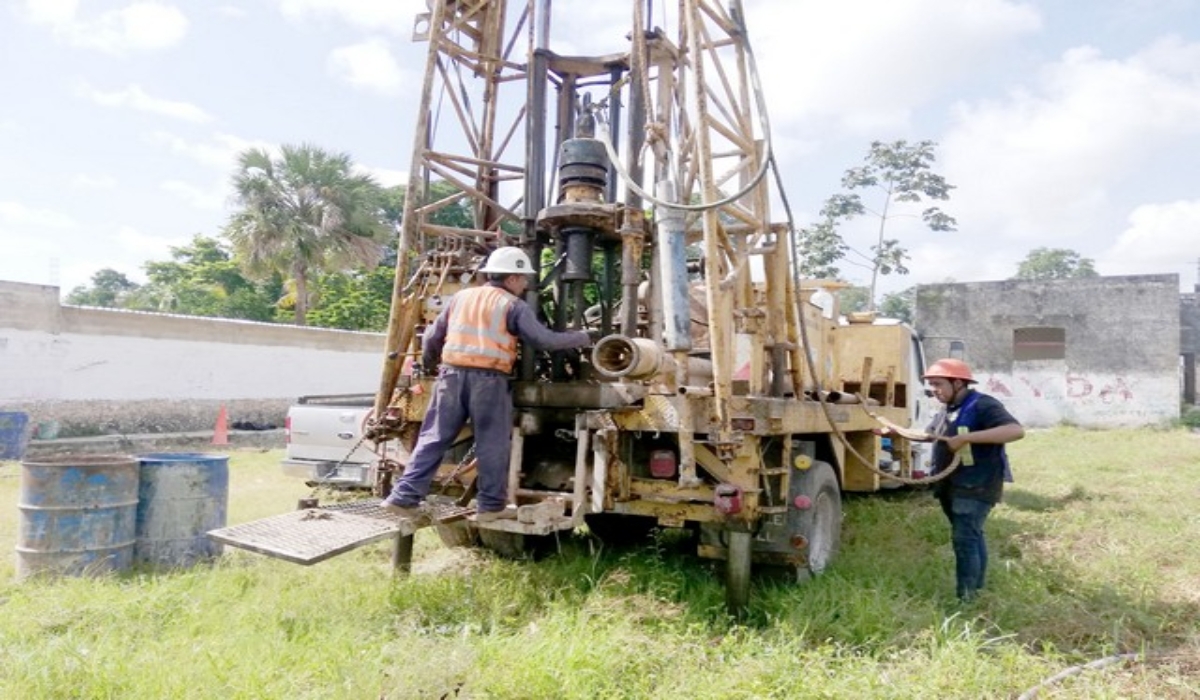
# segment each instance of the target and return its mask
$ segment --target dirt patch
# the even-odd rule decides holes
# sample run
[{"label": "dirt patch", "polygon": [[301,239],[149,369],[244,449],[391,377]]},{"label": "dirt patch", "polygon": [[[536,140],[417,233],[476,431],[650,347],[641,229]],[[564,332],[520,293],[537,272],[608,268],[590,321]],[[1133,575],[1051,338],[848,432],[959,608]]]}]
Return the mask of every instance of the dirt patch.
[{"label": "dirt patch", "polygon": [[441,547],[430,551],[419,560],[413,563],[413,573],[425,575],[456,574],[465,574],[480,568],[486,564],[488,555],[477,549],[462,547],[447,548]]}]

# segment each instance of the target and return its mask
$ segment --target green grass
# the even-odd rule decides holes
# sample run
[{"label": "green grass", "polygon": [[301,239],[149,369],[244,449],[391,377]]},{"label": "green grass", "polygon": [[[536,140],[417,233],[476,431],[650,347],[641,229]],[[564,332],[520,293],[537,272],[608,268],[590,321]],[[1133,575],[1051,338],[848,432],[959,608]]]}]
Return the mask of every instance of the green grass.
[{"label": "green grass", "polygon": [[[756,577],[751,612],[740,621],[725,614],[719,566],[696,559],[686,538],[670,532],[635,550],[606,549],[580,536],[561,537],[540,561],[512,563],[479,550],[445,549],[431,532],[418,533],[413,577],[393,578],[387,544],[374,545],[308,568],[230,549],[217,564],[171,573],[134,572],[106,578],[15,582],[12,559],[0,563],[0,697],[48,698],[1012,698],[1065,668],[1120,652],[1146,652],[1146,660],[1078,674],[1041,693],[1040,698],[1200,698],[1200,489],[1200,436],[1183,430],[1094,432],[1062,429],[1035,432],[1011,449],[1017,480],[987,523],[992,557],[988,591],[967,609],[955,604],[948,526],[928,493],[907,491],[847,498],[842,553],[827,575],[803,585]],[[279,452],[232,452],[230,523],[288,511],[309,489],[279,474]],[[18,464],[6,463],[0,474],[0,545],[11,552],[17,541]]]}]

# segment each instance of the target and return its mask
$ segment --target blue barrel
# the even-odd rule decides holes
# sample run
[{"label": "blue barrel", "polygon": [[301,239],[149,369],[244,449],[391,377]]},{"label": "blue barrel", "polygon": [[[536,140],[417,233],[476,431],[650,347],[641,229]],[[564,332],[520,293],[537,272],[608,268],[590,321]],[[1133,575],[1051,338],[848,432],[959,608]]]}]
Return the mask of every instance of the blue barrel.
[{"label": "blue barrel", "polygon": [[166,567],[186,567],[221,554],[223,545],[207,537],[207,531],[225,527],[228,501],[228,456],[196,453],[159,453],[139,456],[140,482],[136,524],[135,563]]},{"label": "blue barrel", "polygon": [[22,458],[27,447],[30,435],[28,414],[21,412],[0,412],[0,460],[18,460]]},{"label": "blue barrel", "polygon": [[20,521],[17,550],[17,576],[25,578],[38,574],[96,575],[128,569],[133,557],[139,474],[137,461],[133,457],[90,455],[53,458],[22,462],[19,503]]}]

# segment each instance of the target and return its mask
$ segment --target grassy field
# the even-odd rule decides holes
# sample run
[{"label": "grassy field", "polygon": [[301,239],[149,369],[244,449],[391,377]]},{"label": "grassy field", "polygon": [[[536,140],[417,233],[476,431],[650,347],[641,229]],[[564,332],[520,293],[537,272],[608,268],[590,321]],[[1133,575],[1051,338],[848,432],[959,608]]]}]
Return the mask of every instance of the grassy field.
[{"label": "grassy field", "polygon": [[[134,572],[111,578],[17,583],[11,556],[0,565],[0,697],[11,698],[854,698],[1014,698],[1063,670],[1117,654],[1136,653],[1139,658],[1072,675],[1039,691],[1040,698],[1200,698],[1200,436],[1183,430],[1094,432],[1060,429],[1035,432],[1011,449],[1017,480],[987,524],[992,557],[989,587],[977,603],[964,609],[955,604],[948,528],[929,494],[910,491],[848,498],[841,556],[826,575],[803,586],[757,578],[749,617],[737,621],[725,615],[718,568],[691,556],[683,538],[666,535],[635,549],[608,550],[579,535],[559,539],[547,558],[513,563],[476,550],[447,549],[429,532],[418,533],[413,577],[392,577],[387,544],[374,545],[308,568],[229,549],[217,564],[168,573]],[[279,475],[279,452],[232,452],[230,524],[289,510],[309,489]],[[17,541],[19,464],[0,464],[0,545],[11,553]]]}]

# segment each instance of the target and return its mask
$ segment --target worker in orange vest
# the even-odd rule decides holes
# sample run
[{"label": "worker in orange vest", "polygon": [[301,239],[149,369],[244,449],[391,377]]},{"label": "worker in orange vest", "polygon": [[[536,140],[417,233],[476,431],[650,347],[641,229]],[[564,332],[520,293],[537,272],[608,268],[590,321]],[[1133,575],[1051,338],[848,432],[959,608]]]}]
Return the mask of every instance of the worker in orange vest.
[{"label": "worker in orange vest", "polygon": [[537,350],[561,350],[585,347],[593,341],[588,331],[553,332],[538,320],[535,310],[522,300],[534,272],[529,256],[518,247],[501,247],[493,252],[479,272],[489,275],[487,284],[462,290],[453,296],[425,335],[422,360],[426,371],[440,371],[421,430],[405,472],[381,504],[384,510],[405,518],[421,517],[420,501],[427,496],[443,456],[469,418],[473,428],[478,471],[477,522],[485,522],[515,515],[506,505],[513,406],[509,376],[517,356],[518,338]]}]

